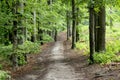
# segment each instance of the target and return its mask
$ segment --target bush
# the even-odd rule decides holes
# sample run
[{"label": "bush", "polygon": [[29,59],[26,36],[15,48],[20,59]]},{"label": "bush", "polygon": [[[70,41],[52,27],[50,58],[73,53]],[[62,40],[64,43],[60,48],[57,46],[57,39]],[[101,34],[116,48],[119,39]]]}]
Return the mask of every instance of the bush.
[{"label": "bush", "polygon": [[8,72],[2,71],[0,69],[0,80],[10,80],[11,76],[7,74],[9,73]]},{"label": "bush", "polygon": [[115,60],[113,59],[116,58],[116,55],[112,53],[95,53],[94,56],[95,63],[99,63],[103,64],[110,63]]},{"label": "bush", "polygon": [[119,40],[115,40],[117,41],[111,41],[107,43],[106,52],[102,53],[101,52],[97,53],[94,54],[94,59],[96,63],[99,63],[104,64],[109,63],[115,61],[120,61],[120,56],[117,55],[118,52],[119,54],[120,48]]},{"label": "bush", "polygon": [[20,44],[18,47],[17,53],[19,54],[22,53],[23,54],[32,53],[36,53],[40,52],[40,47],[39,43],[35,42],[37,43],[34,43],[30,41],[28,41],[24,42],[21,46]]},{"label": "bush", "polygon": [[47,34],[43,34],[43,41],[41,42],[48,42],[53,41],[53,38]]},{"label": "bush", "polygon": [[0,71],[3,67],[2,64],[0,64]]},{"label": "bush", "polygon": [[1,45],[0,48],[0,56],[4,58],[4,59],[8,59],[8,55],[9,56],[13,53],[12,46],[13,45],[9,45],[7,46]]},{"label": "bush", "polygon": [[37,43],[29,42],[31,41],[27,41],[25,42],[21,45],[18,46],[17,54],[19,58],[18,62],[20,66],[21,65],[26,64],[26,58],[25,60],[26,56],[25,58],[26,54],[32,54],[40,52],[40,47],[39,43],[35,42]]},{"label": "bush", "polygon": [[76,49],[81,50],[83,51],[85,55],[88,54],[89,50],[88,52],[89,48],[86,42],[77,42],[76,45]]},{"label": "bush", "polygon": [[39,43],[35,42],[37,43],[29,42],[31,41],[27,41],[25,42],[21,45],[18,45],[18,47],[16,51],[17,52],[13,52],[13,48],[12,47],[14,46],[10,45],[7,46],[1,45],[0,50],[0,54],[2,58],[6,60],[10,60],[12,54],[15,53],[16,53],[19,59],[18,63],[20,64],[18,65],[26,64],[25,57],[26,54],[30,54],[33,53],[31,54],[40,52],[40,47]]}]

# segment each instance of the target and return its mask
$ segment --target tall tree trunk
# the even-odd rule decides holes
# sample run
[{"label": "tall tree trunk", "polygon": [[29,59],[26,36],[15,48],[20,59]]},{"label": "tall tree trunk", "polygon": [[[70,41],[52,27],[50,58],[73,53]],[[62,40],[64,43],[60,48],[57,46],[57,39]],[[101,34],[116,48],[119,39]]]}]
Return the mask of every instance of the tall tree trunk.
[{"label": "tall tree trunk", "polygon": [[[76,42],[78,42],[81,39],[79,38],[79,31],[78,28],[76,28]],[[78,26],[77,26],[78,27]]]},{"label": "tall tree trunk", "polygon": [[23,44],[25,40],[24,39],[24,35],[25,37],[24,33],[25,29],[23,24],[24,22],[23,18],[22,17],[23,17],[24,9],[24,5],[23,0],[21,0],[19,3],[20,7],[19,11],[20,10],[19,12],[21,13],[21,18],[19,21],[20,24],[18,30],[19,34],[18,32],[19,37],[18,40],[18,44]]},{"label": "tall tree trunk", "polygon": [[[113,20],[111,16],[110,17],[110,26],[111,30],[113,26]],[[112,13],[112,7],[110,7],[110,16]]]},{"label": "tall tree trunk", "polygon": [[53,1],[54,0],[49,0],[47,1],[48,5],[51,5]]},{"label": "tall tree trunk", "polygon": [[34,24],[34,43],[37,39],[36,38],[36,30],[37,32],[36,27],[36,10],[34,10],[34,22],[33,20]]},{"label": "tall tree trunk", "polygon": [[67,40],[69,40],[69,38],[71,35],[71,28],[70,30],[71,25],[70,22],[71,24],[70,17],[70,11],[67,11],[66,15],[67,19]]},{"label": "tall tree trunk", "polygon": [[69,23],[70,25],[69,18],[69,11],[67,11],[66,14],[67,20],[66,18],[67,22],[67,40],[69,40],[69,38],[70,36],[69,37],[70,33],[69,30],[70,32],[70,27]]},{"label": "tall tree trunk", "polygon": [[72,4],[72,47],[70,48],[74,49],[75,48],[76,36],[76,21],[75,8],[75,0],[71,0]]},{"label": "tall tree trunk", "polygon": [[80,40],[79,35],[79,26],[78,28],[79,22],[79,14],[78,16],[79,12],[79,8],[77,6],[76,10],[77,10],[76,23],[77,28],[76,29],[76,42],[78,42]]},{"label": "tall tree trunk", "polygon": [[27,27],[25,27],[24,30],[24,40],[27,41],[27,34],[28,30],[27,32]]},{"label": "tall tree trunk", "polygon": [[98,17],[98,25],[99,27],[97,31],[97,41],[98,51],[97,52],[105,51],[105,32],[106,28],[105,25],[106,19],[104,18],[106,18],[105,14],[106,16],[105,11],[105,7],[103,5],[101,8],[100,6],[100,11]]},{"label": "tall tree trunk", "polygon": [[110,18],[110,26],[111,30],[113,26],[113,20],[114,19]]},{"label": "tall tree trunk", "polygon": [[43,45],[43,32],[40,28],[40,22],[38,20],[38,40],[39,40],[41,45]]},{"label": "tall tree trunk", "polygon": [[[20,1],[19,2],[19,12],[21,13],[21,17],[19,21],[19,25],[20,23],[18,30],[19,33],[17,34],[21,37],[18,38],[18,44],[21,45],[25,42],[26,33],[26,29],[24,25],[24,21],[25,22],[23,18],[24,10],[24,4],[23,0],[22,0]],[[27,53],[26,54],[22,54],[24,57],[24,59],[27,63]],[[21,60],[20,55],[18,58],[18,61]],[[20,65],[21,65],[21,64],[20,63]]]},{"label": "tall tree trunk", "polygon": [[97,39],[98,35],[97,37],[98,33],[98,14],[96,13],[94,13],[95,17],[94,21],[95,23],[94,33],[95,31],[94,35],[95,33],[95,50],[97,53],[98,49],[98,40]]},{"label": "tall tree trunk", "polygon": [[95,44],[94,31],[94,8],[92,7],[90,7],[89,12],[89,39],[90,53],[90,63],[94,63],[94,60],[93,55],[95,51]]},{"label": "tall tree trunk", "polygon": [[[28,30],[26,25],[24,28],[24,40],[27,41],[28,39]],[[28,24],[28,21],[25,17],[24,23],[27,24]],[[26,7],[26,6],[25,2],[23,6]],[[24,10],[25,13],[27,10]]]},{"label": "tall tree trunk", "polygon": [[13,21],[13,51],[12,58],[13,68],[15,71],[18,67],[18,59],[16,51],[18,46],[17,39],[17,21]]},{"label": "tall tree trunk", "polygon": [[54,40],[55,33],[54,35],[55,31],[54,28],[53,30],[52,28],[52,37]]},{"label": "tall tree trunk", "polygon": [[55,29],[55,34],[54,39],[56,43],[57,40],[57,29]]},{"label": "tall tree trunk", "polygon": [[36,26],[36,10],[34,10],[33,15],[33,22],[34,26],[33,31],[31,38],[31,41],[34,42],[37,40],[36,35],[37,37],[36,31],[37,33]]},{"label": "tall tree trunk", "polygon": [[[18,22],[16,20],[17,18],[17,16],[15,16],[16,19],[14,20],[13,21],[13,30],[12,28],[13,32],[12,34],[13,38],[13,54],[11,55],[12,59],[13,66],[13,70],[16,70],[18,67],[18,59],[16,51],[18,46],[17,39],[17,28]],[[13,14],[16,15],[17,13],[18,7],[17,6],[17,2],[14,2],[14,0],[12,6],[13,4]]]}]

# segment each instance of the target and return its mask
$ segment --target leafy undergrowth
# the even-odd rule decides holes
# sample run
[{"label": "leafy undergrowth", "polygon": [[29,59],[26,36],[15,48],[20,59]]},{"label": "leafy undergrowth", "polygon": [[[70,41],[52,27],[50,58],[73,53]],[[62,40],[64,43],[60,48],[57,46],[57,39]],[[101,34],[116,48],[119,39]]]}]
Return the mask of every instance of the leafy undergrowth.
[{"label": "leafy undergrowth", "polygon": [[43,35],[43,41],[41,42],[45,42],[44,43],[53,41],[53,38],[49,35],[45,33]]},{"label": "leafy undergrowth", "polygon": [[96,63],[106,64],[107,63],[116,62],[120,62],[120,55],[117,54],[120,53],[120,38],[119,40],[120,33],[120,29],[118,27],[114,27],[111,29],[107,27],[107,28],[106,32],[107,30],[106,38],[107,36],[106,41],[106,52],[102,52],[96,53],[94,55],[94,59]]},{"label": "leafy undergrowth", "polygon": [[87,42],[77,42],[76,45],[76,49],[80,50],[85,54],[83,55],[88,55],[89,51],[89,47],[88,46],[90,45],[87,45]]},{"label": "leafy undergrowth", "polygon": [[[117,54],[120,53],[120,42],[119,38],[120,34],[120,30],[116,27],[115,27],[111,29],[107,27],[107,33],[106,38],[107,36],[106,41],[106,51],[104,52],[98,52],[100,53],[96,52],[95,51],[94,57],[95,63],[105,64],[113,62],[120,62],[120,55]],[[88,38],[85,37],[87,36],[88,37],[87,33],[85,34],[84,34],[81,36],[81,40],[80,41],[76,43],[76,49],[83,51],[83,52],[85,55],[89,55],[89,43]],[[88,30],[84,29],[82,32],[82,33]],[[83,35],[87,35],[85,36]]]},{"label": "leafy undergrowth", "polygon": [[78,27],[80,34],[79,32],[80,42],[79,40],[76,44],[76,49],[80,50],[85,54],[83,55],[88,55],[89,51],[89,42],[87,41],[89,41],[88,28],[88,27],[84,25],[80,25],[79,29]]},{"label": "leafy undergrowth", "polygon": [[120,47],[119,40],[114,40],[116,41],[112,41],[108,42],[106,48],[106,52],[102,52],[96,53],[94,55],[94,59],[96,63],[100,63],[104,64],[114,62],[119,62],[120,60],[120,55],[118,55],[116,54],[120,52]]},{"label": "leafy undergrowth", "polygon": [[11,78],[11,77],[8,73],[8,72],[0,70],[0,80],[10,80]]},{"label": "leafy undergrowth", "polygon": [[[27,41],[25,42],[21,45],[18,45],[18,48],[15,52],[19,58],[19,62],[17,63],[21,65],[26,64],[25,58],[24,55],[29,54],[37,53],[40,52],[40,47],[39,43],[35,42],[37,43],[29,42],[31,41]],[[8,46],[1,45],[0,50],[0,60],[3,61],[7,61],[9,65],[10,64],[11,64],[10,60],[11,62],[11,55],[14,53],[13,50],[12,46],[13,47],[12,45],[8,45]]]},{"label": "leafy undergrowth", "polygon": [[[105,64],[108,63],[115,62],[119,62],[120,60],[120,55],[117,54],[120,52],[120,47],[119,40],[115,40],[117,41],[112,41],[108,42],[106,48],[106,52],[98,52],[100,53],[96,52],[94,55],[94,59],[95,63]],[[89,55],[89,48],[86,42],[79,42],[77,43],[76,44],[76,48],[79,50],[83,51],[84,55]]]}]

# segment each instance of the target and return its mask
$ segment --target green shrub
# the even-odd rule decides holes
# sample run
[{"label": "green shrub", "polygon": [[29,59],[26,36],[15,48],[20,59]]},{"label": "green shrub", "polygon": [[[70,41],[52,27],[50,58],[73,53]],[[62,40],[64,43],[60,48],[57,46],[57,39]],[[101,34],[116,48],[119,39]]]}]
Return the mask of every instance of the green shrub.
[{"label": "green shrub", "polygon": [[103,64],[112,62],[113,60],[114,62],[114,58],[116,58],[116,55],[113,53],[95,53],[94,56],[95,63],[99,63]]},{"label": "green shrub", "polygon": [[6,59],[8,59],[8,56],[12,54],[13,53],[12,46],[13,45],[9,45],[7,46],[1,45],[0,48],[0,56]]},{"label": "green shrub", "polygon": [[24,54],[31,53],[38,53],[40,51],[40,47],[39,43],[35,42],[37,43],[34,43],[30,41],[28,41],[24,42],[21,46],[20,44],[18,47],[17,53],[19,54],[20,53]]},{"label": "green shrub", "polygon": [[86,42],[77,42],[76,45],[76,49],[81,50],[83,51],[85,55],[88,54],[89,50],[88,52],[89,48]]},{"label": "green shrub", "polygon": [[2,71],[0,69],[0,80],[9,80],[11,78],[9,74],[8,76],[8,72]]},{"label": "green shrub", "polygon": [[0,51],[0,55],[3,59],[8,60],[10,60],[12,54],[15,53],[16,53],[19,58],[18,62],[20,65],[25,64],[26,64],[25,57],[23,57],[27,54],[29,54],[33,53],[31,54],[40,52],[40,47],[39,43],[35,42],[37,43],[34,43],[30,41],[27,41],[25,42],[21,45],[18,45],[18,47],[16,51],[17,52],[13,52],[13,46],[11,45],[6,46],[2,45],[1,44]]},{"label": "green shrub", "polygon": [[0,71],[3,67],[2,64],[0,64]]},{"label": "green shrub", "polygon": [[43,43],[53,41],[53,38],[47,34],[43,34],[43,41],[41,42],[45,42]]},{"label": "green shrub", "polygon": [[116,41],[111,41],[107,43],[106,50],[106,52],[102,53],[98,52],[100,53],[95,53],[94,55],[94,59],[96,63],[103,63],[101,64],[109,63],[115,61],[120,61],[120,56],[117,55],[118,52],[119,54],[120,48],[119,40],[114,40]]},{"label": "green shrub", "polygon": [[18,63],[20,65],[26,64],[25,57],[26,54],[31,54],[40,52],[40,47],[39,43],[35,42],[37,43],[29,42],[31,41],[27,41],[25,42],[21,45],[18,46],[17,54],[19,58]]}]

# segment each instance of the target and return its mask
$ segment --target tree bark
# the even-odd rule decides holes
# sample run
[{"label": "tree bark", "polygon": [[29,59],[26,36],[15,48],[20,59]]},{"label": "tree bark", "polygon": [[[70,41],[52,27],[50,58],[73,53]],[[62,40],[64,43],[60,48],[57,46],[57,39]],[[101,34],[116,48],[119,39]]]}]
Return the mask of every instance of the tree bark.
[{"label": "tree bark", "polygon": [[70,23],[69,16],[70,18],[69,14],[70,15],[68,10],[66,14],[67,16],[67,40],[69,40],[70,34]]},{"label": "tree bark", "polygon": [[38,37],[41,45],[43,45],[43,32],[39,27],[38,29],[38,34],[39,36]]},{"label": "tree bark", "polygon": [[[111,30],[113,26],[113,20],[111,16],[110,18],[110,26]],[[110,7],[110,16],[112,13],[112,7]]]},{"label": "tree bark", "polygon": [[55,34],[54,39],[56,43],[57,40],[57,29],[55,29]]},{"label": "tree bark", "polygon": [[94,63],[94,60],[93,55],[95,51],[95,40],[94,35],[95,37],[94,32],[94,8],[92,7],[90,7],[89,12],[89,39],[90,53],[90,63]]},{"label": "tree bark", "polygon": [[49,0],[47,1],[48,5],[51,5],[53,1],[54,0]]},{"label": "tree bark", "polygon": [[101,8],[100,6],[100,11],[98,15],[98,24],[99,28],[97,30],[97,48],[98,48],[97,52],[100,52],[105,51],[105,35],[106,29],[105,24],[106,20],[105,17],[106,19],[105,8],[103,5]]},{"label": "tree bark", "polygon": [[36,35],[37,30],[36,29],[36,11],[35,9],[33,13],[34,15],[34,21],[33,19],[34,25],[34,42],[37,40]]},{"label": "tree bark", "polygon": [[76,10],[77,10],[76,23],[77,28],[76,29],[76,42],[78,42],[80,40],[79,35],[79,26],[78,28],[79,22],[79,14],[78,16],[79,12],[79,8],[77,6]]},{"label": "tree bark", "polygon": [[95,20],[94,18],[95,25],[94,28],[95,26],[94,30],[95,38],[95,50],[97,53],[98,49],[98,44],[97,46],[98,42],[97,36],[98,38],[97,34],[98,36],[98,14],[96,13],[94,13],[95,17],[94,15]]},{"label": "tree bark", "polygon": [[75,8],[75,0],[71,0],[72,4],[72,47],[70,48],[74,49],[75,48],[76,36],[76,21]]},{"label": "tree bark", "polygon": [[24,36],[24,29],[25,31],[23,24],[24,22],[23,17],[24,9],[24,5],[23,0],[21,0],[19,3],[19,5],[20,9],[19,7],[20,12],[19,10],[20,16],[19,24],[20,24],[18,28],[18,36],[19,34],[18,40],[18,44],[23,44],[25,40],[24,39],[25,34]]},{"label": "tree bark", "polygon": [[[16,70],[18,67],[18,59],[16,51],[18,46],[17,38],[18,40],[17,35],[17,28],[18,22],[16,20],[17,18],[17,16],[15,16],[16,19],[14,20],[13,21],[13,30],[12,28],[13,32],[12,34],[13,38],[13,54],[11,55],[12,59],[13,66],[13,70]],[[13,15],[17,15],[17,9],[18,11],[17,2],[14,2],[14,0],[12,6],[13,4],[13,12],[12,10],[13,14]]]}]

